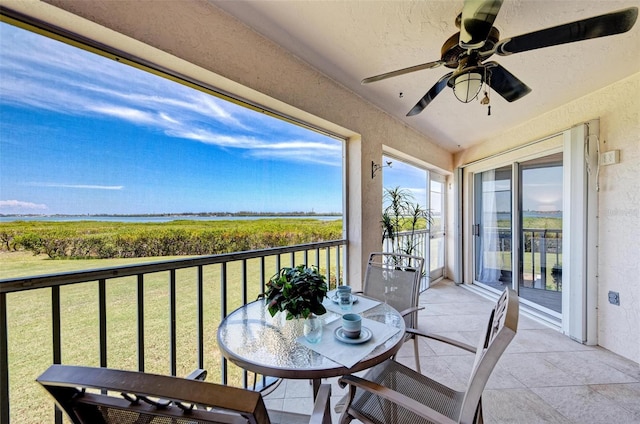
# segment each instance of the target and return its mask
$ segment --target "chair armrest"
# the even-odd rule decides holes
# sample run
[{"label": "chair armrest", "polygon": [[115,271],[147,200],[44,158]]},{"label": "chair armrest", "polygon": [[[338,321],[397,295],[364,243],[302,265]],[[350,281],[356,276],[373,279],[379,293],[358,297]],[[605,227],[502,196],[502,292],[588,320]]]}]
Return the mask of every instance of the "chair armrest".
[{"label": "chair armrest", "polygon": [[207,371],[203,369],[196,369],[184,378],[187,378],[185,379],[203,381],[205,380],[207,375]]},{"label": "chair armrest", "polygon": [[395,404],[399,405],[408,410],[435,423],[442,424],[455,424],[455,421],[417,401],[409,397],[373,382],[368,380],[351,375],[346,375],[339,379],[340,386],[344,387],[348,384],[386,399]]},{"label": "chair armrest", "polygon": [[425,309],[425,307],[410,307],[400,312],[400,313],[403,317],[412,313]]},{"label": "chair armrest", "polygon": [[330,398],[331,394],[331,384],[322,384],[319,389],[316,397],[313,411],[308,424],[331,424]]},{"label": "chair armrest", "polygon": [[413,335],[418,336],[424,337],[442,342],[443,343],[451,345],[470,352],[476,354],[476,348],[468,344],[443,336],[425,332],[415,329],[411,328],[407,328],[406,332]]}]

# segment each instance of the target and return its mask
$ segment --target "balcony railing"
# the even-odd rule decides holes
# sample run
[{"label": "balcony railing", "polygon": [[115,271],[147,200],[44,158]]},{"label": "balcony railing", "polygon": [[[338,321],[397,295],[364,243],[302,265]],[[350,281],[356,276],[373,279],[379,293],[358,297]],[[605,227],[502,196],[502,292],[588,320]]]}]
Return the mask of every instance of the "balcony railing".
[{"label": "balcony railing", "polygon": [[[520,284],[524,287],[548,291],[562,291],[562,229],[547,229],[525,228],[522,231],[521,243],[522,259],[522,280]],[[500,281],[508,283],[512,282],[512,276],[510,255],[512,254],[512,233],[510,229],[496,229],[491,230],[497,238],[496,252],[489,252],[495,255],[505,254],[510,256],[503,261],[504,266],[500,274]]]},{"label": "balcony railing", "polygon": [[429,250],[430,246],[430,232],[427,228],[422,230],[406,231],[398,233],[396,240],[392,242],[391,238],[385,238],[383,241],[383,251],[388,252],[394,251],[393,245],[400,246],[410,246],[414,249],[412,255],[424,258],[425,260],[425,267],[420,287],[420,293],[428,289],[430,283],[429,278],[430,257],[431,255]]},{"label": "balcony railing", "polygon": [[[132,265],[31,277],[0,280],[0,424],[50,421],[52,403],[33,380],[52,363],[68,363],[117,367],[184,376],[193,368],[207,368],[211,381],[248,387],[251,376],[226,361],[219,353],[215,339],[217,324],[232,310],[255,299],[264,289],[266,281],[283,266],[316,265],[333,287],[342,281],[346,240],[324,242],[235,253],[195,257]],[[38,319],[27,315],[39,313],[29,310],[19,310],[11,303],[20,304],[17,297],[31,295],[44,300],[44,308],[34,299],[27,309],[44,309],[38,315],[42,321],[37,324],[37,333],[27,328],[19,328],[15,322]],[[56,424],[62,422],[62,414],[56,410],[54,414]],[[153,310],[159,301],[161,311]],[[25,343],[34,345],[24,350]],[[36,362],[29,360],[35,354]]]}]

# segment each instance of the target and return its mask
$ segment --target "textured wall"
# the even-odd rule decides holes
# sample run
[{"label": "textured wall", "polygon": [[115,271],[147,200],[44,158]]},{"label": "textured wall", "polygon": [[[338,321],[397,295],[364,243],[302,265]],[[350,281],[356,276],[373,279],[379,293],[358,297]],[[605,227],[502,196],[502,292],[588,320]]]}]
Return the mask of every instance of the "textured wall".
[{"label": "textured wall", "polygon": [[[598,264],[599,286],[599,345],[640,363],[640,263],[638,256],[640,241],[640,73],[633,77],[613,86],[603,95],[593,94],[592,104],[600,110],[601,151],[620,150],[620,163],[600,168],[599,215],[599,259]],[[608,290],[620,292],[620,306],[611,305],[608,301]]]},{"label": "textured wall", "polygon": [[[600,118],[600,151],[620,150],[620,164],[600,167],[598,213],[599,217],[598,250],[598,345],[640,363],[640,263],[638,256],[640,231],[640,73],[628,78],[548,113],[508,132],[493,140],[485,142],[456,156],[453,161],[458,166],[527,142],[535,140],[594,118]],[[609,290],[620,292],[620,307],[608,303]]]}]

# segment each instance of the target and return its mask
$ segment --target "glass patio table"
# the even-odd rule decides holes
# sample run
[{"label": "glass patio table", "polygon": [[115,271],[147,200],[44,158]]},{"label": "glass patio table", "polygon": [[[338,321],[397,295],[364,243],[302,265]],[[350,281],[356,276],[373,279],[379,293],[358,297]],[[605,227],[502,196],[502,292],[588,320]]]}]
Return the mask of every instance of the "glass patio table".
[{"label": "glass patio table", "polygon": [[[290,379],[311,379],[313,383],[313,393],[315,397],[320,386],[322,378],[341,376],[366,369],[384,361],[394,355],[400,348],[404,340],[405,323],[400,313],[389,305],[375,301],[374,306],[360,313],[363,318],[363,327],[370,323],[394,335],[377,337],[381,331],[375,331],[369,346],[372,350],[350,367],[341,364],[316,351],[319,347],[326,349],[336,343],[332,329],[340,326],[342,314],[328,309],[327,313],[321,316],[324,321],[323,339],[316,345],[312,345],[302,339],[304,319],[286,320],[283,313],[279,313],[273,318],[267,310],[264,300],[257,300],[235,310],[220,323],[217,335],[218,345],[225,358],[245,370],[268,376]],[[359,345],[342,344],[338,347],[349,354],[351,348],[356,355],[357,346],[364,347],[365,343]],[[323,342],[329,345],[322,346]]]}]

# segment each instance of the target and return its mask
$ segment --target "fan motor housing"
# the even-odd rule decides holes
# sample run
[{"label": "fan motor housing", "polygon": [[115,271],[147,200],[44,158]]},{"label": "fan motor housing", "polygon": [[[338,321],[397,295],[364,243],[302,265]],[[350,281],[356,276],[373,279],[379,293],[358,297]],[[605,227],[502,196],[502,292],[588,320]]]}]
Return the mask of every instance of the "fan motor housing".
[{"label": "fan motor housing", "polygon": [[[460,32],[454,34],[448,39],[446,40],[441,49],[441,60],[445,62],[444,66],[454,69],[458,67],[458,62],[463,55],[467,54],[467,50],[460,47],[459,42]],[[492,26],[487,39],[482,47],[478,49],[474,49],[474,51],[480,53],[490,51],[492,50],[499,40],[500,35],[499,30]],[[483,57],[483,60],[491,56]]]}]

